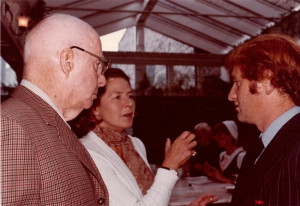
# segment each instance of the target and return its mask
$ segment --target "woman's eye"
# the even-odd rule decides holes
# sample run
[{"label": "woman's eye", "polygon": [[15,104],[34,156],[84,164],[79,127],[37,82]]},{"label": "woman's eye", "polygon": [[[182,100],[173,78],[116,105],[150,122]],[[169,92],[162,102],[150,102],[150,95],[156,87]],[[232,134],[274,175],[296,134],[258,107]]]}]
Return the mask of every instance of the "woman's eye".
[{"label": "woman's eye", "polygon": [[129,94],[128,97],[129,98],[133,100],[134,101],[136,101],[136,96],[133,94]]}]

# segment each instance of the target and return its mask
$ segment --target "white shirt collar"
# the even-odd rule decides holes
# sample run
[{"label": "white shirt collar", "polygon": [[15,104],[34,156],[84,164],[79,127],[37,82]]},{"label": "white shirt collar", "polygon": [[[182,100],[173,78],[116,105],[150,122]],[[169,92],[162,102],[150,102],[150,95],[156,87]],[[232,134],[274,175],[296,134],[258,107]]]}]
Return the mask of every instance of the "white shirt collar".
[{"label": "white shirt collar", "polygon": [[20,84],[21,85],[25,87],[40,97],[54,109],[65,122],[69,127],[70,127],[61,113],[55,105],[47,94],[40,89],[40,88],[29,81],[24,79],[23,78]]},{"label": "white shirt collar", "polygon": [[265,147],[265,149],[272,140],[277,133],[282,127],[285,124],[293,117],[297,114],[300,113],[300,107],[298,106],[294,106],[294,107],[290,109],[281,115],[271,123],[269,127],[265,130],[265,132],[261,134],[262,136],[262,141]]}]

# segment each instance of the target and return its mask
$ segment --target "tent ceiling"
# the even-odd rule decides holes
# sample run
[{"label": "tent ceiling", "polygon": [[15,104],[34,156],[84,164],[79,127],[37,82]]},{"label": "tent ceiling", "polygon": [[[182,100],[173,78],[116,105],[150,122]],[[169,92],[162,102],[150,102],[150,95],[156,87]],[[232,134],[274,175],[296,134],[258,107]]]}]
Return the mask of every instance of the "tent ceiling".
[{"label": "tent ceiling", "polygon": [[300,5],[300,1],[296,0],[286,0],[282,1],[274,0],[175,0],[150,0],[146,1],[138,0],[56,0],[45,0],[47,12],[58,12],[65,13],[76,16],[87,22],[95,28],[100,36],[116,31],[133,26],[140,25],[172,38],[190,46],[200,49],[204,52],[218,54],[226,54],[238,44],[259,34],[265,29],[277,24],[285,17],[296,12]]},{"label": "tent ceiling", "polygon": [[[57,12],[70,14],[78,17],[87,22],[95,28],[100,36],[122,29],[134,26],[143,26],[167,36],[195,48],[196,53],[219,55],[224,56],[236,46],[264,31],[269,32],[268,28],[274,26],[273,30],[283,22],[287,22],[287,30],[291,29],[298,34],[300,33],[299,24],[300,4],[300,0],[1,0],[1,55],[15,70],[19,79],[21,79],[23,68],[22,58],[23,54],[24,33],[20,35],[15,33],[19,30],[16,24],[16,17],[22,13],[28,14],[35,20],[31,21],[34,25],[36,16],[42,16],[44,10],[49,13]],[[110,54],[111,60],[127,59],[123,54]],[[42,4],[45,8],[40,7]],[[155,53],[153,58],[156,58]]]}]

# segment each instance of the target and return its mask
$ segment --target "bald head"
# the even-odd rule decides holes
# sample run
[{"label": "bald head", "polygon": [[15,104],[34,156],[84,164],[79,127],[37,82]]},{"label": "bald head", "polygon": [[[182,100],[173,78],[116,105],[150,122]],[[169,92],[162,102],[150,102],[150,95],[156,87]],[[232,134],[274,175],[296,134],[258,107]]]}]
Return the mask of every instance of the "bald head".
[{"label": "bald head", "polygon": [[212,132],[211,131],[211,127],[205,122],[202,122],[198,123],[198,124],[194,126],[194,131],[200,133],[205,130],[206,131]]},{"label": "bald head", "polygon": [[[31,72],[30,70],[34,64],[44,64],[48,65],[53,61],[58,63],[58,59],[60,53],[63,49],[68,48],[74,45],[84,47],[88,50],[95,44],[95,38],[99,38],[99,37],[95,30],[89,25],[83,21],[75,17],[67,15],[61,14],[54,14],[44,19],[29,32],[26,38],[24,52],[24,61],[25,63],[24,74],[29,74],[26,72]],[[97,47],[101,49],[101,44],[99,39]]]},{"label": "bald head", "polygon": [[25,65],[24,69],[23,78],[29,81],[38,87],[47,94],[67,121],[74,118],[84,109],[89,108],[96,97],[98,87],[105,85],[105,79],[104,75],[98,72],[99,58],[77,49],[72,49],[71,46],[77,46],[98,56],[102,56],[101,44],[99,36],[95,30],[89,25],[83,21],[75,17],[62,14],[54,14],[44,19],[29,32],[26,38],[25,44],[24,61]]},{"label": "bald head", "polygon": [[196,139],[199,145],[203,147],[207,147],[210,143],[212,139],[212,130],[210,126],[205,122],[201,122],[194,126],[194,132],[196,136]]}]

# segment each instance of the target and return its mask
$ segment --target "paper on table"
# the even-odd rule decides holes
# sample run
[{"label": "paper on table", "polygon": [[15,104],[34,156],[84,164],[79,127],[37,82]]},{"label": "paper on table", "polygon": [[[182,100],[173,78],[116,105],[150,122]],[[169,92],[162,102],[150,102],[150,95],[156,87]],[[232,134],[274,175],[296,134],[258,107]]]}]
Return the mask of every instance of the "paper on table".
[{"label": "paper on table", "polygon": [[200,176],[198,177],[186,177],[186,181],[190,184],[203,184],[207,183],[212,182],[208,177],[204,176]]}]

